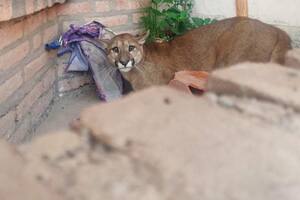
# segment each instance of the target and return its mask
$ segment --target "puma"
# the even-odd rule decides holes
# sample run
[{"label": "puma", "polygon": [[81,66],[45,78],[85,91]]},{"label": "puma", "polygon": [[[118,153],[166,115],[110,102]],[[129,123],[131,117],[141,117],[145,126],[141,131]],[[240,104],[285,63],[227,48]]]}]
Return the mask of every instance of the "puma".
[{"label": "puma", "polygon": [[190,31],[184,35],[180,36],[169,42],[159,43],[144,44],[148,35],[135,36],[128,34],[121,34],[114,37],[110,40],[104,42],[106,47],[108,59],[113,65],[119,69],[123,76],[131,85],[134,91],[153,85],[167,84],[172,79],[175,72],[182,70],[200,70],[209,72],[216,69],[247,61],[256,62],[275,62],[283,65],[286,52],[291,48],[291,41],[288,35],[284,31],[272,26],[253,19],[241,17],[235,17],[216,22],[216,23],[198,28]]}]

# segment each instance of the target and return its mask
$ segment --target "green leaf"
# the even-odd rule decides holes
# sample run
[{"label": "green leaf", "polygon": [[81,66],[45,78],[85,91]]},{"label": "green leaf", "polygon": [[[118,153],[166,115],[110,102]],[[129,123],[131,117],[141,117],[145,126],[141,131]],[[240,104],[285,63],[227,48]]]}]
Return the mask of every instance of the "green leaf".
[{"label": "green leaf", "polygon": [[182,11],[180,14],[180,18],[178,19],[183,20],[184,20],[188,19],[189,15],[186,11]]},{"label": "green leaf", "polygon": [[171,40],[176,36],[184,34],[186,31],[205,25],[216,22],[215,20],[208,18],[204,19],[200,18],[192,18],[191,15],[194,0],[151,0],[151,3],[150,7],[143,9],[146,16],[141,19],[143,25],[145,29],[150,31],[150,35],[147,41],[154,41],[158,37],[167,41]]},{"label": "green leaf", "polygon": [[164,1],[162,0],[152,0],[152,3],[157,4],[158,4]]}]

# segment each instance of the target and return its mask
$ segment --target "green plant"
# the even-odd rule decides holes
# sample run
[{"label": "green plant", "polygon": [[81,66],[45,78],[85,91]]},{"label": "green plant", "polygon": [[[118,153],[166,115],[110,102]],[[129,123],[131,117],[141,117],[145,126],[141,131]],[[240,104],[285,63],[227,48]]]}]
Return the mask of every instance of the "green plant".
[{"label": "green plant", "polygon": [[158,39],[166,41],[172,40],[176,36],[184,34],[187,31],[197,27],[209,24],[214,22],[216,20],[209,19],[195,18],[191,17],[193,6],[193,0],[151,0],[151,3],[150,7],[145,8],[145,15],[142,19],[142,23],[145,29],[150,31],[150,35],[147,41],[151,42]]}]

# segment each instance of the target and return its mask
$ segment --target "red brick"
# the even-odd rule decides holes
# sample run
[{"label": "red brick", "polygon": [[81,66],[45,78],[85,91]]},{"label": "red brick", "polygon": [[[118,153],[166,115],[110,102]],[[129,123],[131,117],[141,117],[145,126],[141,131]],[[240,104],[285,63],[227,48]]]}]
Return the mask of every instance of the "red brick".
[{"label": "red brick", "polygon": [[58,83],[59,92],[66,92],[72,90],[77,89],[81,87],[90,83],[91,83],[91,78],[88,76],[84,76],[80,77],[75,77],[71,79],[63,80]]},{"label": "red brick", "polygon": [[33,89],[23,100],[17,107],[17,120],[19,120],[29,112],[32,106],[33,105],[34,105],[38,98],[44,93],[50,89],[53,84],[55,80],[55,71],[54,69],[50,69],[45,75],[43,78]]},{"label": "red brick", "polygon": [[44,43],[46,43],[53,39],[53,38],[58,36],[58,25],[56,24],[52,26],[51,26],[44,30],[44,40],[43,38]]},{"label": "red brick", "polygon": [[123,25],[128,23],[128,16],[126,15],[120,15],[120,16],[104,17],[96,19],[98,20],[105,25],[109,27],[118,26]]},{"label": "red brick", "polygon": [[3,103],[9,97],[21,86],[23,81],[22,77],[21,72],[18,73],[13,76],[13,77],[6,81],[1,85],[0,86],[0,103]]},{"label": "red brick", "polygon": [[46,12],[44,11],[37,14],[32,15],[26,18],[25,21],[25,26],[24,30],[25,34],[30,34],[34,31],[40,27],[46,22],[47,18]]},{"label": "red brick", "polygon": [[55,75],[55,70],[56,69],[53,68],[49,69],[47,73],[45,75],[43,79],[43,84],[44,92],[45,92],[51,88],[54,83],[56,78]]},{"label": "red brick", "polygon": [[131,9],[130,6],[130,2],[127,0],[116,0],[116,10],[122,10]]},{"label": "red brick", "polygon": [[148,5],[149,5],[149,0],[139,0],[141,1],[135,0],[116,0],[116,10],[124,10],[137,9],[145,7]]},{"label": "red brick", "polygon": [[42,41],[42,37],[41,33],[37,33],[33,38],[32,40],[33,44],[33,50],[35,50],[41,47]]},{"label": "red brick", "polygon": [[17,118],[16,118],[18,121],[22,119],[22,117],[26,115],[30,110],[30,109],[37,99],[42,95],[43,91],[44,91],[42,82],[41,82],[33,88],[33,89],[23,100],[17,107],[16,109],[17,113]]},{"label": "red brick", "polygon": [[138,1],[139,3],[139,8],[145,8],[150,6],[151,0],[142,0]]},{"label": "red brick", "polygon": [[0,21],[4,21],[10,19],[12,16],[12,1],[10,0],[1,0],[0,3]]},{"label": "red brick", "polygon": [[57,64],[56,66],[58,73],[58,77],[62,77],[66,74],[65,72],[66,64],[68,61],[69,55],[65,54],[65,55],[61,57],[57,60]]},{"label": "red brick", "polygon": [[6,70],[10,67],[21,61],[23,59],[24,59],[29,52],[29,42],[27,41],[23,43],[5,54],[1,56],[0,57],[0,71]]},{"label": "red brick", "polygon": [[110,8],[109,1],[99,1],[101,2],[96,2],[96,12],[105,12],[110,11]]},{"label": "red brick", "polygon": [[56,66],[59,66],[57,67],[58,73],[58,77],[62,77],[66,74],[65,69],[66,68],[66,64],[62,63]]},{"label": "red brick", "polygon": [[133,23],[140,23],[141,17],[145,16],[144,15],[143,13],[136,13],[132,15],[132,16]]},{"label": "red brick", "polygon": [[26,0],[26,7],[25,7],[27,15],[41,10],[45,8],[50,7],[57,3],[62,3],[66,1],[64,0],[46,0],[48,1],[44,0]]},{"label": "red brick", "polygon": [[1,25],[0,26],[0,49],[1,49],[7,46],[13,42],[19,39],[23,36],[23,31],[24,23],[22,22],[6,22]]},{"label": "red brick", "polygon": [[48,60],[48,56],[47,52],[46,52],[41,55],[37,57],[37,58],[27,65],[25,66],[24,71],[24,77],[25,81],[29,80],[30,79],[39,71],[44,67]]},{"label": "red brick", "polygon": [[26,13],[29,14],[33,13],[34,11],[35,4],[35,0],[26,0]]},{"label": "red brick", "polygon": [[62,4],[66,2],[68,0],[48,0],[48,7],[54,6],[56,4]]},{"label": "red brick", "polygon": [[57,18],[57,14],[56,7],[53,7],[47,10],[47,17],[48,21],[51,21],[56,19]]},{"label": "red brick", "polygon": [[0,118],[0,138],[1,138],[8,135],[12,134],[15,128],[15,121],[16,115],[15,111],[10,111],[9,113]]},{"label": "red brick", "polygon": [[25,118],[17,129],[8,139],[9,142],[18,144],[25,141],[25,139],[29,139],[27,138],[32,131],[31,118],[27,117],[29,118]]},{"label": "red brick", "polygon": [[43,0],[37,0],[36,7],[35,11],[39,11],[47,7],[48,2],[46,2]]},{"label": "red brick", "polygon": [[54,97],[54,92],[55,91],[51,90],[49,92],[44,95],[39,99],[38,100],[35,104],[35,105],[32,109],[32,123],[35,124],[40,121],[41,116],[45,113],[47,109],[50,105]]},{"label": "red brick", "polygon": [[91,11],[91,6],[89,2],[82,2],[78,3],[68,3],[61,5],[58,6],[57,14],[60,15],[75,15],[79,13],[86,13]]}]

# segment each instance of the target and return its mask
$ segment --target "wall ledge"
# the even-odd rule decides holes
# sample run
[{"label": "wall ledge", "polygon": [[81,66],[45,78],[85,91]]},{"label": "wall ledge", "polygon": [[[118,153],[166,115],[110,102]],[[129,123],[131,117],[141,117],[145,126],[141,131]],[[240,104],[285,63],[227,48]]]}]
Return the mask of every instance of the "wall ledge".
[{"label": "wall ledge", "polygon": [[58,3],[62,4],[66,2],[66,0],[26,0],[22,1],[18,0],[0,0],[0,22],[7,21],[17,18],[29,15],[44,9],[47,8],[51,7]]}]

